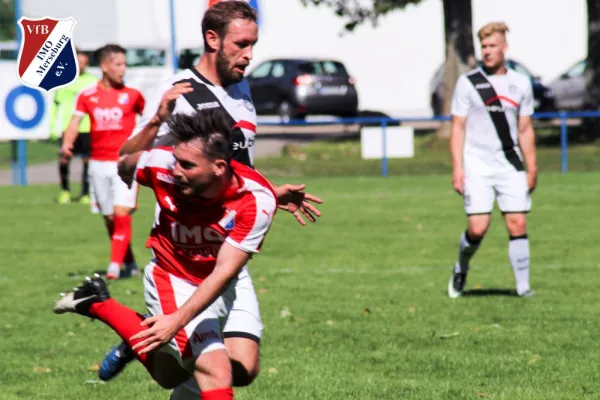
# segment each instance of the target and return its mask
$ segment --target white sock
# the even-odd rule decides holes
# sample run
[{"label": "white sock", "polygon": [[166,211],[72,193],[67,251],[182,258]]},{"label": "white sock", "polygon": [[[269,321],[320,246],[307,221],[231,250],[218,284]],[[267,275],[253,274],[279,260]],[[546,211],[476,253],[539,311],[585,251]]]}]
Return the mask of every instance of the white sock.
[{"label": "white sock", "polygon": [[481,240],[476,241],[469,238],[466,231],[461,234],[459,245],[459,257],[457,263],[455,264],[454,271],[456,273],[467,273],[469,268],[469,262],[481,244]]},{"label": "white sock", "polygon": [[510,237],[509,246],[509,259],[515,276],[517,293],[520,295],[530,290],[529,277],[530,253],[528,236],[526,235],[515,237]]},{"label": "white sock", "polygon": [[118,278],[120,275],[120,265],[117,263],[111,262],[108,267],[107,272],[107,273],[111,273],[117,276]]}]

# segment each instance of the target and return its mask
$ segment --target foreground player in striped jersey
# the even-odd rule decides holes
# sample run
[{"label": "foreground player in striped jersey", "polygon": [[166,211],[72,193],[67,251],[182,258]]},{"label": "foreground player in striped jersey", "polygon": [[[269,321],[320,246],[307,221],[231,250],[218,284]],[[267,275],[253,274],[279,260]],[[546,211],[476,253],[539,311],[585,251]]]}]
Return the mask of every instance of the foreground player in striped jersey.
[{"label": "foreground player in striped jersey", "polygon": [[[235,127],[232,138],[232,159],[253,167],[253,150],[256,132],[256,115],[248,85],[243,75],[252,58],[253,47],[258,39],[257,17],[253,9],[244,1],[226,1],[212,6],[204,15],[202,26],[206,50],[195,68],[183,71],[175,75],[162,85],[154,99],[150,99],[146,111],[131,137],[120,150],[124,154],[157,146],[171,145],[175,142],[168,132],[166,121],[170,115],[185,114],[204,114],[214,109],[226,110],[231,125]],[[225,345],[232,360],[235,387],[249,385],[259,373],[260,357],[260,340],[263,328],[256,294],[248,271],[244,267],[238,277],[236,288],[236,299],[227,324],[224,328]],[[305,224],[304,217],[313,223],[320,214],[308,201],[320,203],[320,199],[302,192],[304,185],[284,185],[274,188],[278,198],[279,208],[291,212],[301,224]],[[122,343],[111,351],[102,362],[99,374],[101,380],[113,379],[134,356],[126,344]],[[175,389],[172,399],[177,400],[198,399],[197,387],[193,379]]]},{"label": "foreground player in striped jersey", "polygon": [[[526,226],[526,214],[531,208],[531,192],[536,188],[537,176],[535,141],[531,118],[533,111],[533,95],[529,78],[505,66],[506,34],[508,27],[503,23],[495,22],[485,26],[478,31],[483,61],[483,66],[461,76],[457,82],[452,102],[452,128],[450,141],[453,164],[453,188],[463,196],[468,228],[461,236],[459,244],[459,257],[448,285],[448,294],[452,299],[462,295],[466,279],[470,260],[478,248],[489,226],[495,198],[503,215],[510,238],[508,253],[516,281],[516,291],[519,296],[531,296],[529,277],[530,252]],[[524,156],[527,168],[523,163]]]},{"label": "foreground player in striped jersey", "polygon": [[222,326],[226,325],[236,296],[236,279],[253,255],[259,252],[277,209],[276,196],[269,182],[255,170],[231,159],[230,139],[231,127],[224,110],[214,109],[204,114],[175,115],[168,122],[169,132],[177,141],[176,147],[161,147],[124,156],[119,163],[119,175],[130,184],[133,178],[140,184],[153,190],[160,209],[157,218],[159,222],[152,232],[149,240],[153,253],[153,260],[145,269],[144,294],[150,317],[145,319],[133,310],[111,299],[104,281],[98,277],[90,279],[57,302],[54,309],[56,313],[73,312],[103,321],[117,332],[135,352],[137,358],[147,369],[157,383],[166,388],[173,388],[193,376],[201,391],[200,397],[205,400],[222,400],[233,399],[231,362],[224,343]]}]

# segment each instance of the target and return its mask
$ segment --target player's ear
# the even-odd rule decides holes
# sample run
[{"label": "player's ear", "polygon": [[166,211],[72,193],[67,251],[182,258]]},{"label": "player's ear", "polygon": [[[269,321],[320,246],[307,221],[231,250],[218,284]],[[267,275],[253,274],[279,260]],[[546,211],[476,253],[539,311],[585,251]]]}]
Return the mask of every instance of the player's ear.
[{"label": "player's ear", "polygon": [[228,164],[225,160],[221,159],[219,159],[214,162],[213,166],[213,170],[216,176],[219,177],[224,176],[227,172],[228,168]]},{"label": "player's ear", "polygon": [[205,32],[206,42],[210,49],[216,51],[220,48],[221,44],[221,39],[217,32],[216,32],[212,30],[209,30]]}]

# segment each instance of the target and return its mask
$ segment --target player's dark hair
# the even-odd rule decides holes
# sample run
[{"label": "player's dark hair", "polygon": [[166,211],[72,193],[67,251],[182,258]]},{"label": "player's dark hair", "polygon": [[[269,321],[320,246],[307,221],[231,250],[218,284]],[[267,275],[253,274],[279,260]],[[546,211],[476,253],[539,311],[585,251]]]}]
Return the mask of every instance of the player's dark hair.
[{"label": "player's dark hair", "polygon": [[197,112],[192,115],[182,114],[173,114],[167,123],[169,132],[178,143],[185,143],[193,141],[200,141],[204,155],[212,161],[220,159],[230,162],[232,153],[231,147],[232,128],[230,119],[226,113],[222,108],[215,108]]},{"label": "player's dark hair", "polygon": [[222,1],[215,4],[208,9],[205,13],[202,22],[202,32],[204,40],[205,51],[210,51],[206,38],[206,32],[210,30],[215,31],[222,39],[227,32],[229,25],[233,20],[240,19],[253,22],[257,22],[257,13],[246,1],[236,0],[231,0],[229,1]]},{"label": "player's dark hair", "polygon": [[94,53],[94,57],[98,64],[102,63],[106,58],[113,54],[118,53],[126,54],[126,50],[122,46],[115,44],[107,44],[97,49]]}]

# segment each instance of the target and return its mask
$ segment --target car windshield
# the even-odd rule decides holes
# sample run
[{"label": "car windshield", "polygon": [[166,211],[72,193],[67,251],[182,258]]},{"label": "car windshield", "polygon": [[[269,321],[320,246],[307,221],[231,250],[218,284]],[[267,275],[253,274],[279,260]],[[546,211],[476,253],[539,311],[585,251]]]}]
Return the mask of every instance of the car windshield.
[{"label": "car windshield", "polygon": [[516,62],[512,62],[512,67],[515,71],[520,73],[530,78],[534,77],[533,76],[533,74],[526,68],[522,65]]},{"label": "car windshield", "polygon": [[0,49],[0,61],[16,61],[17,59],[17,50],[9,49]]},{"label": "car windshield", "polygon": [[566,75],[570,78],[577,77],[583,75],[585,71],[586,65],[586,61],[582,60],[572,67],[566,72]]},{"label": "car windshield", "polygon": [[305,62],[298,64],[298,69],[300,73],[315,75],[336,76],[343,77],[347,77],[348,74],[343,64],[339,62],[335,61],[312,61],[310,62]]}]

